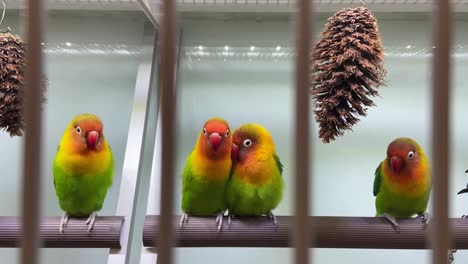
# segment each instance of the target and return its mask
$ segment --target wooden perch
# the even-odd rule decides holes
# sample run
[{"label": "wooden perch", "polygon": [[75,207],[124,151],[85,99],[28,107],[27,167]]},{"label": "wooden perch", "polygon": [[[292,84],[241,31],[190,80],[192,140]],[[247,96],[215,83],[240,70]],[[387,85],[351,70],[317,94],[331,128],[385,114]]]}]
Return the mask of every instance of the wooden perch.
[{"label": "wooden perch", "polygon": [[[40,231],[42,242],[42,247],[49,248],[120,248],[120,239],[121,229],[124,218],[120,216],[106,216],[102,217],[96,217],[96,221],[92,231],[88,233],[86,223],[85,225],[86,218],[70,218],[68,223],[64,230],[63,234],[59,234],[59,224],[62,217],[45,217],[41,219]],[[0,217],[0,247],[20,247],[19,242],[21,234],[21,217]]]},{"label": "wooden perch", "polygon": [[[316,234],[314,248],[358,248],[381,249],[426,249],[431,248],[427,241],[431,230],[431,224],[425,226],[420,219],[399,219],[400,230],[399,234],[386,219],[371,217],[328,217],[318,216],[310,218],[310,223],[314,225],[313,229]],[[271,220],[265,217],[234,218],[229,230],[226,216],[222,230],[218,234],[215,223],[215,217],[191,217],[181,230],[179,226],[179,219],[177,215],[174,219],[174,225],[176,229],[176,247],[291,247],[290,238],[291,224],[293,220],[291,216],[278,216],[278,224],[276,232]],[[453,244],[457,249],[468,249],[468,219],[458,219],[448,221],[451,225]],[[143,245],[147,247],[154,247],[156,237],[159,231],[159,216],[146,216],[143,237]]]}]

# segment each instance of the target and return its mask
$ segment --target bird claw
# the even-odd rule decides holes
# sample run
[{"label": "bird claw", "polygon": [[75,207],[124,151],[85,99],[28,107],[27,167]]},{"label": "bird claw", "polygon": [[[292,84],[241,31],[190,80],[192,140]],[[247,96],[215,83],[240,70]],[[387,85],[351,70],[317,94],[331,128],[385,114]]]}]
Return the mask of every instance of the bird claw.
[{"label": "bird claw", "polygon": [[182,229],[184,224],[188,222],[188,219],[189,217],[187,213],[183,213],[181,216],[179,223],[181,229]]},{"label": "bird claw", "polygon": [[97,214],[96,212],[92,212],[89,216],[85,223],[87,226],[88,224],[88,232],[89,232],[93,229],[95,222],[95,221]]},{"label": "bird claw", "polygon": [[65,212],[62,216],[60,223],[59,230],[59,231],[62,236],[64,229],[64,228],[68,223],[69,217],[67,213]]},{"label": "bird claw", "polygon": [[425,224],[429,224],[430,220],[432,217],[429,213],[425,212],[420,214],[417,216],[423,220],[421,221]]},{"label": "bird claw", "polygon": [[273,223],[275,227],[275,231],[277,228],[277,218],[272,212],[268,212],[270,213],[267,213],[267,217],[273,220]]},{"label": "bird claw", "polygon": [[386,213],[382,214],[381,217],[383,217],[387,219],[392,225],[396,230],[398,232],[400,232],[400,228],[398,223],[395,217],[392,216]]},{"label": "bird claw", "polygon": [[217,215],[216,220],[217,230],[219,233],[222,228],[223,223],[223,219],[224,215],[223,212],[221,212]]}]

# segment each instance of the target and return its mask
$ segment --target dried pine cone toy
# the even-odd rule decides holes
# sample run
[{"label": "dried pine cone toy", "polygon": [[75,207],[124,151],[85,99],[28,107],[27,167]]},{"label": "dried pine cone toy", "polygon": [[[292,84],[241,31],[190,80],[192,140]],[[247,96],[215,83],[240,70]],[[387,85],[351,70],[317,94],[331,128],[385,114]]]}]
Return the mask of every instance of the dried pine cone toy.
[{"label": "dried pine cone toy", "polygon": [[[22,136],[24,128],[24,121],[22,105],[24,94],[24,73],[26,65],[24,53],[25,51],[25,47],[20,37],[7,31],[7,32],[0,32],[0,129],[4,130],[12,136]],[[47,83],[45,77],[41,86],[42,90],[42,101],[45,101],[44,93],[45,93]]]},{"label": "dried pine cone toy", "polygon": [[367,108],[375,104],[369,97],[379,95],[376,88],[384,84],[386,72],[383,65],[384,55],[381,39],[379,35],[377,22],[372,12],[365,7],[343,9],[329,18],[325,29],[321,34],[321,38],[315,46],[313,67],[314,71],[311,91],[316,105],[315,114],[320,127],[319,136],[326,144],[343,134],[345,130],[351,130],[352,126],[359,121],[359,116],[366,116]]}]

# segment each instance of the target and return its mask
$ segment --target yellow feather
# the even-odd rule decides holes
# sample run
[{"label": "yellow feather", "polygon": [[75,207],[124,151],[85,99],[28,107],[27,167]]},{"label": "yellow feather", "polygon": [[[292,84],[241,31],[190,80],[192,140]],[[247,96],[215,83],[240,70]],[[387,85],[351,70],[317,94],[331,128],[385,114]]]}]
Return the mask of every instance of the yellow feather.
[{"label": "yellow feather", "polygon": [[195,150],[191,155],[193,172],[195,177],[202,177],[208,180],[225,180],[229,175],[225,172],[230,170],[232,162],[229,156],[226,159],[214,161],[208,158],[203,155],[198,154]]},{"label": "yellow feather", "polygon": [[108,151],[95,152],[83,155],[84,154],[79,154],[71,153],[67,151],[66,147],[63,148],[61,147],[57,154],[56,161],[57,163],[62,165],[62,168],[66,171],[87,175],[88,174],[103,172],[107,169],[111,160],[111,154],[106,143],[106,150]]},{"label": "yellow feather", "polygon": [[429,163],[426,157],[422,155],[421,161],[415,173],[404,178],[400,176],[393,176],[392,177],[393,173],[391,169],[384,160],[382,164],[383,179],[389,191],[393,192],[406,197],[418,197],[424,194],[430,189],[432,185],[432,181],[430,173]]},{"label": "yellow feather", "polygon": [[278,170],[276,162],[274,159],[273,154],[276,152],[273,140],[269,132],[263,126],[256,124],[247,124],[242,127],[242,130],[248,131],[257,135],[261,142],[255,151],[254,155],[250,156],[249,160],[236,166],[236,176],[243,182],[257,185],[261,185],[269,183],[273,180],[274,176],[278,174]]},{"label": "yellow feather", "polygon": [[110,148],[106,140],[102,142],[104,148],[100,151],[94,151],[83,154],[73,151],[72,142],[72,137],[69,136],[71,128],[76,121],[95,117],[94,115],[84,114],[76,117],[69,123],[62,137],[55,161],[58,164],[66,171],[87,175],[90,174],[103,172],[107,170],[112,159]]}]

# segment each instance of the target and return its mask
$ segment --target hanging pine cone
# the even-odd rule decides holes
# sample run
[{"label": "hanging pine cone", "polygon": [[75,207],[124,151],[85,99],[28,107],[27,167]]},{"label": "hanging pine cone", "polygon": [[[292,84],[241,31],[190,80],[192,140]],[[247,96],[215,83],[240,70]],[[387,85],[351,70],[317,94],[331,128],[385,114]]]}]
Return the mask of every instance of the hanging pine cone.
[{"label": "hanging pine cone", "polygon": [[340,11],[329,18],[325,29],[321,34],[321,38],[315,46],[313,67],[314,71],[312,87],[311,91],[316,105],[315,114],[320,127],[319,136],[324,142],[328,143],[344,133],[344,130],[352,130],[352,126],[359,121],[359,116],[366,116],[367,107],[374,106],[374,102],[369,97],[378,95],[377,88],[385,83],[384,79],[386,74],[383,63],[384,57],[384,52],[378,30],[377,22],[372,12],[366,6],[356,8],[347,8]]},{"label": "hanging pine cone", "polygon": [[[22,105],[24,93],[24,71],[26,66],[24,53],[25,49],[24,45],[20,37],[9,32],[2,32],[0,35],[0,129],[4,130],[12,136],[23,136],[24,120],[22,108]],[[44,78],[42,85],[42,94],[44,97],[44,94],[46,87],[46,79]],[[45,101],[45,98],[41,97],[42,101]]]}]

